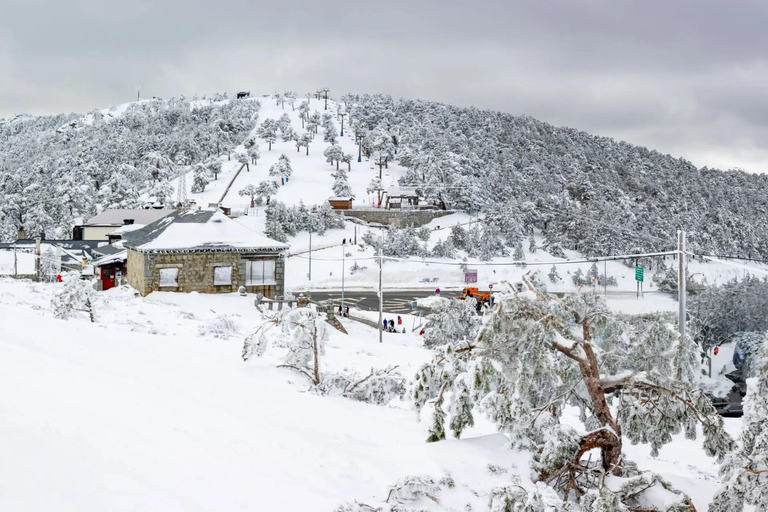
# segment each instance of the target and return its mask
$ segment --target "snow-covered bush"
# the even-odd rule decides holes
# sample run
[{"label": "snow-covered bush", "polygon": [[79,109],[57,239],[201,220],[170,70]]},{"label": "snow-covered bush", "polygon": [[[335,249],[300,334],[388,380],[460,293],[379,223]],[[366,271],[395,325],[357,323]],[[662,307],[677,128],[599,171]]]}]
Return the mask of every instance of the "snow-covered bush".
[{"label": "snow-covered bush", "polygon": [[79,273],[73,272],[64,276],[63,283],[60,290],[52,298],[51,303],[55,317],[61,319],[69,319],[76,311],[83,311],[88,313],[91,322],[95,322],[94,302],[95,294],[93,287],[89,281],[80,279]]},{"label": "snow-covered bush", "polygon": [[325,342],[328,336],[325,320],[316,312],[307,307],[284,310],[271,317],[254,332],[245,339],[242,355],[245,362],[253,356],[261,357],[266,351],[270,340],[267,334],[272,327],[277,326],[280,330],[272,342],[278,346],[288,348],[282,367],[292,368],[307,377],[315,387],[321,383],[320,364],[320,358],[325,352]]},{"label": "snow-covered bush", "polygon": [[424,347],[431,348],[444,345],[458,346],[474,341],[482,322],[476,311],[472,300],[456,300],[441,301],[427,317],[426,321],[427,325],[424,336]]},{"label": "snow-covered bush", "polygon": [[457,255],[456,251],[450,239],[440,240],[435,243],[430,253],[431,257],[455,259]]},{"label": "snow-covered bush", "polygon": [[210,337],[220,339],[228,339],[240,333],[240,327],[236,320],[231,315],[216,315],[218,316],[204,322],[198,326],[198,335],[202,337]]},{"label": "snow-covered bush", "polygon": [[393,400],[402,398],[405,392],[405,385],[406,379],[393,366],[380,370],[372,370],[367,376],[361,376],[356,374],[336,373],[323,375],[319,388],[323,394],[340,395],[358,401],[379,405],[386,405]]}]

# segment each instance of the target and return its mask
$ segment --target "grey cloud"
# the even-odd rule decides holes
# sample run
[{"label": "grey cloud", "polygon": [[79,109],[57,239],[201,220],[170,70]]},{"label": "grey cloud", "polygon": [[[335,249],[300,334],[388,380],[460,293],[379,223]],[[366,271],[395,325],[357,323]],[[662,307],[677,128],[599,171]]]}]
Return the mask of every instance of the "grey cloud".
[{"label": "grey cloud", "polygon": [[768,39],[762,35],[768,16],[768,3],[750,0],[737,2],[691,0],[634,2],[613,0],[435,1],[350,2],[297,0],[289,3],[224,0],[219,2],[179,1],[117,3],[92,0],[64,2],[11,0],[0,5],[0,117],[20,112],[51,113],[86,110],[133,99],[135,85],[141,85],[145,95],[166,96],[246,89],[261,93],[291,88],[302,93],[327,84],[336,92],[379,92],[531,115],[546,121],[637,143],[692,160],[697,165],[728,167],[736,165],[760,172],[768,170],[768,154],[761,149],[768,132],[764,91],[768,81]]}]

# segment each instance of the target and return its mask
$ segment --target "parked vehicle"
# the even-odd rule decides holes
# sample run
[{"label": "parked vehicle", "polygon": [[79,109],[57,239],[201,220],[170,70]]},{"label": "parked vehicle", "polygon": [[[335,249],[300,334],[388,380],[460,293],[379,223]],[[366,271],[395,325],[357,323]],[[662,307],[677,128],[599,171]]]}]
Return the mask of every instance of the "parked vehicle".
[{"label": "parked vehicle", "polygon": [[743,417],[743,405],[740,403],[732,403],[717,409],[718,414],[723,417]]},{"label": "parked vehicle", "polygon": [[492,298],[490,292],[480,292],[478,287],[467,287],[463,289],[462,295],[459,298],[459,300],[464,300],[468,298],[474,298],[477,302],[477,309],[480,310],[483,305],[492,305]]}]

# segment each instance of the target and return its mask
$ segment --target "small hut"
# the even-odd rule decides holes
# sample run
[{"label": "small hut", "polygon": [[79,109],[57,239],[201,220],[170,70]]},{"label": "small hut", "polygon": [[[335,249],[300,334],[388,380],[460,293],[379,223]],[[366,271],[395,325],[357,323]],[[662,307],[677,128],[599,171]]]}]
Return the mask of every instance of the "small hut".
[{"label": "small hut", "polygon": [[419,196],[416,187],[391,186],[386,195],[385,209],[419,209]]}]

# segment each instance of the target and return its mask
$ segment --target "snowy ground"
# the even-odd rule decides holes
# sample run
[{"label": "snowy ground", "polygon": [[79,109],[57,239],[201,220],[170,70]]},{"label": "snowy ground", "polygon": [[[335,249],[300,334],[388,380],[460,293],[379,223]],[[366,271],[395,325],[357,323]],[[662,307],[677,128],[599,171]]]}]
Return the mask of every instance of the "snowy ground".
[{"label": "snowy ground", "polygon": [[[438,478],[450,471],[458,487],[442,496],[439,509],[461,509],[470,502],[475,510],[484,510],[487,502],[482,492],[518,473],[527,479],[528,454],[509,451],[503,436],[493,435],[487,422],[480,421],[464,440],[425,444],[425,428],[405,401],[383,407],[309,394],[303,376],[277,367],[283,349],[271,348],[263,358],[244,363],[240,356],[243,338],[263,322],[250,296],[155,293],[143,299],[124,287],[99,294],[96,325],[82,317],[65,321],[53,319],[48,301],[61,284],[44,284],[0,279],[0,321],[5,328],[0,344],[0,511],[56,510],[61,511],[132,510],[330,510],[346,500],[383,500],[390,485],[407,474],[425,474]],[[376,330],[344,319],[349,336],[332,330],[322,370],[367,371],[396,363],[409,378],[417,366],[431,357],[414,334],[385,334],[384,344],[378,344]],[[650,459],[647,448],[626,446],[629,455],[644,468],[656,470],[692,496],[701,511],[716,489],[716,465],[692,442],[681,439],[663,449],[658,459]],[[215,338],[214,320],[224,314],[237,325],[237,331]],[[509,470],[507,475],[492,475],[486,470],[489,463]],[[735,435],[741,421],[726,419],[727,426]]]}]

